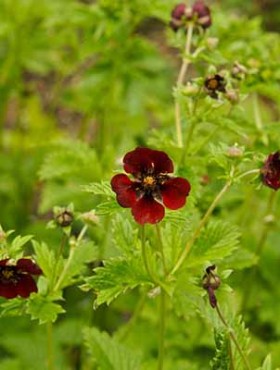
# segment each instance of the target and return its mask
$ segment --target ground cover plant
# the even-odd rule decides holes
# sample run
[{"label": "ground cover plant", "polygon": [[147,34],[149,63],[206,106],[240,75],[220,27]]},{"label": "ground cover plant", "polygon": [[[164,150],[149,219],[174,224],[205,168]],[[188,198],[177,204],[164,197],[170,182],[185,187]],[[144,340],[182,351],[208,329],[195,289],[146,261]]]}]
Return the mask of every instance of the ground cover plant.
[{"label": "ground cover plant", "polygon": [[243,370],[280,370],[280,291],[279,287],[280,235],[279,215],[280,161],[280,79],[279,4],[271,0],[266,2],[216,1],[130,0],[116,1],[40,0],[1,0],[0,5],[0,144],[1,148],[0,217],[0,369],[7,370],[141,370]]}]

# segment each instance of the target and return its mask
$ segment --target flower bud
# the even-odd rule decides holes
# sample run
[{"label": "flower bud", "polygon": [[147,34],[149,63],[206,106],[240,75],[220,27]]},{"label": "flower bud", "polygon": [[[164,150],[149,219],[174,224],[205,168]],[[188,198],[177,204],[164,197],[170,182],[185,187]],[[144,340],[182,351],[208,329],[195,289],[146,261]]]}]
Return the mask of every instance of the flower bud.
[{"label": "flower bud", "polygon": [[205,5],[203,1],[201,0],[197,0],[193,5],[192,9],[194,14],[197,18],[197,23],[202,26],[201,27],[205,29],[211,26],[212,22],[211,19],[211,15],[209,7]]},{"label": "flower bud", "polygon": [[244,153],[244,150],[241,148],[237,146],[232,146],[227,149],[227,154],[229,157],[236,158],[242,157]]},{"label": "flower bud", "polygon": [[239,101],[239,95],[237,91],[233,90],[228,90],[227,92],[226,90],[225,96],[229,101],[229,102],[233,104],[237,104]]},{"label": "flower bud", "polygon": [[73,221],[74,218],[73,213],[67,210],[63,210],[60,214],[59,212],[55,217],[55,220],[58,225],[62,227],[66,227],[71,225]]},{"label": "flower bud", "polygon": [[207,268],[206,267],[206,272],[202,280],[202,287],[206,290],[208,294],[209,302],[212,308],[215,308],[217,305],[217,300],[214,291],[218,289],[221,283],[221,281],[217,274],[213,272],[216,268],[216,265],[212,265]]}]

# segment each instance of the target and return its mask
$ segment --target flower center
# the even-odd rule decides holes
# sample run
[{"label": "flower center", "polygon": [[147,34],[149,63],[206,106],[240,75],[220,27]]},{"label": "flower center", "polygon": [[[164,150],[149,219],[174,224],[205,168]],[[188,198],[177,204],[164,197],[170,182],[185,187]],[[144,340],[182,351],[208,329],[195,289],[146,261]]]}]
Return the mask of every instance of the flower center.
[{"label": "flower center", "polygon": [[218,85],[218,81],[216,79],[212,79],[208,81],[208,88],[213,90],[217,89]]},{"label": "flower center", "polygon": [[144,177],[143,181],[143,185],[146,186],[150,187],[155,185],[156,181],[154,177],[152,176],[148,176]]},{"label": "flower center", "polygon": [[15,270],[13,266],[5,266],[7,267],[3,267],[0,271],[0,280],[5,281],[3,282],[8,282],[12,281],[13,282],[17,282],[18,278],[17,272]]}]

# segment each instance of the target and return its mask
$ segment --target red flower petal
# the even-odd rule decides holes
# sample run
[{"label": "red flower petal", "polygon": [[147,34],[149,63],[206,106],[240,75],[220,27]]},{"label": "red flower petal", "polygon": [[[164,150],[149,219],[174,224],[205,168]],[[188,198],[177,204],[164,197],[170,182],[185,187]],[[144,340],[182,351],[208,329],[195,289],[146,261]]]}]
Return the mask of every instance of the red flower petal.
[{"label": "red flower petal", "polygon": [[262,180],[265,185],[274,189],[274,190],[278,190],[280,187],[280,152],[278,151],[274,153],[269,155],[265,162],[264,166],[261,170],[261,174]]},{"label": "red flower petal", "polygon": [[35,282],[31,276],[27,274],[22,274],[20,277],[18,282],[16,286],[16,290],[18,295],[24,298],[28,298],[32,292],[37,292],[38,290]]},{"label": "red flower petal", "polygon": [[173,164],[171,160],[165,152],[154,150],[147,148],[139,147],[134,150],[126,154],[123,160],[124,166],[124,170],[128,173],[130,173],[134,175],[151,173],[155,174],[164,173],[173,173]]},{"label": "red flower petal", "polygon": [[163,219],[165,212],[164,207],[159,203],[152,198],[153,197],[144,196],[135,203],[132,208],[132,213],[136,221],[137,222],[142,225],[146,223],[154,224],[157,223]]},{"label": "red flower petal", "polygon": [[189,193],[191,188],[190,184],[186,179],[178,177],[174,178],[172,178],[166,181],[161,187],[161,193],[164,205],[168,208],[174,210],[175,210],[184,206],[186,202],[186,197],[187,197]]},{"label": "red flower petal", "polygon": [[16,286],[13,282],[3,283],[0,282],[0,296],[5,297],[3,298],[11,299],[16,297],[17,295],[17,290]]},{"label": "red flower petal", "polygon": [[127,175],[122,174],[118,174],[113,177],[111,181],[111,185],[112,189],[117,195],[117,200],[119,204],[123,207],[130,207],[134,204],[135,204],[137,198],[135,189],[136,183],[132,182],[128,177]]},{"label": "red flower petal", "polygon": [[38,275],[42,274],[42,271],[37,264],[32,261],[31,259],[26,258],[22,258],[17,261],[17,265],[16,266],[20,271],[29,273],[33,275]]}]

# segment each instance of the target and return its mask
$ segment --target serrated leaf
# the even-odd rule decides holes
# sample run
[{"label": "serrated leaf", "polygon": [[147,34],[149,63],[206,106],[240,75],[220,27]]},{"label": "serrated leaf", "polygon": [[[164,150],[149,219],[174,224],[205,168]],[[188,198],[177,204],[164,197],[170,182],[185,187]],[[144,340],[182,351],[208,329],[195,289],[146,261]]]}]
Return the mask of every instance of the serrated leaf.
[{"label": "serrated leaf", "polygon": [[34,237],[31,235],[22,236],[18,235],[13,239],[12,243],[8,246],[9,256],[16,259],[22,256],[22,247],[27,243]]},{"label": "serrated leaf", "polygon": [[210,363],[211,367],[212,370],[229,370],[231,367],[230,363],[229,348],[232,344],[230,343],[229,334],[224,330],[216,330],[218,329],[214,330],[214,336],[216,348],[214,357]]},{"label": "serrated leaf", "polygon": [[92,289],[96,292],[97,296],[94,306],[98,306],[104,303],[110,304],[113,300],[121,294],[124,294],[128,289],[132,289],[139,285],[148,284],[152,284],[144,271],[140,260],[135,259],[131,260],[119,258],[117,258],[106,261],[104,267],[99,267],[94,270],[95,275],[86,279],[86,284],[82,288],[88,289]]},{"label": "serrated leaf", "polygon": [[92,183],[88,185],[82,187],[82,189],[86,192],[88,192],[94,195],[101,195],[109,197],[114,197],[115,195],[111,188],[109,181],[102,181],[100,182]]},{"label": "serrated leaf", "polygon": [[191,251],[190,256],[188,259],[188,266],[197,265],[201,265],[202,262],[211,261],[215,261],[220,260],[232,254],[234,250],[238,247],[239,241],[240,233],[238,228],[228,223],[219,220],[210,222],[202,232],[200,236],[194,245]]},{"label": "serrated leaf", "polygon": [[31,296],[28,302],[27,307],[27,311],[31,316],[31,318],[35,320],[35,319],[39,320],[40,324],[46,323],[49,322],[55,322],[57,318],[58,314],[66,312],[65,311],[59,304],[54,302],[51,297],[45,296],[43,296],[39,294],[33,294],[35,295]]},{"label": "serrated leaf", "polygon": [[140,359],[138,355],[129,350],[114,339],[104,332],[100,332],[95,328],[86,328],[84,332],[85,343],[88,349],[90,355],[92,359],[93,363],[97,365],[98,369],[103,370],[136,370],[140,369]]}]

